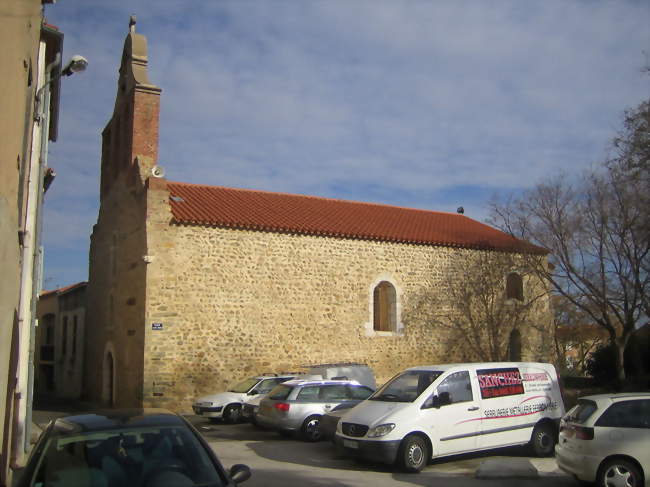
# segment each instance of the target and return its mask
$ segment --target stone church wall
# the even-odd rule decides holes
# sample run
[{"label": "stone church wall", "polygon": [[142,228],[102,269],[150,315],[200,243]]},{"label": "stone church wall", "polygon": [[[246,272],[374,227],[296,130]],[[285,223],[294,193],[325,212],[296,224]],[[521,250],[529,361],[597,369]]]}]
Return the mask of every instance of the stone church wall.
[{"label": "stone church wall", "polygon": [[[464,265],[472,250],[194,226],[170,226],[165,191],[150,191],[149,198],[147,289],[143,396],[145,406],[162,406],[187,412],[196,396],[217,392],[248,376],[265,372],[294,371],[302,364],[349,361],[366,363],[375,369],[379,384],[406,367],[424,364],[459,361],[467,358],[453,355],[445,348],[445,334],[429,325],[431,310],[416,309],[415,304],[422,293],[440,292],[442,277]],[[374,286],[383,280],[389,280],[397,289],[398,333],[374,333],[372,325],[372,299]],[[522,360],[547,360],[543,350],[543,333],[533,327],[522,331]],[[548,306],[540,306],[538,323],[548,323]]]}]

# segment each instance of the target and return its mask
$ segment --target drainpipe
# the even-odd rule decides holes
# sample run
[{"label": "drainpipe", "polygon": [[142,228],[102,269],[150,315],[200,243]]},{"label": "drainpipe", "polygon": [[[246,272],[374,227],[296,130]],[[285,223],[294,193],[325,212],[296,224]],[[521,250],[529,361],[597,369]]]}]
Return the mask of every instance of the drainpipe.
[{"label": "drainpipe", "polygon": [[[32,338],[36,324],[35,309],[40,286],[37,280],[40,249],[40,206],[42,202],[42,183],[44,171],[43,166],[46,162],[49,131],[50,84],[52,80],[52,72],[60,63],[60,57],[58,53],[55,60],[46,67],[43,78],[44,82],[35,95],[36,105],[32,138],[32,149],[27,186],[26,218],[21,261],[21,278],[20,301],[18,321],[19,335],[19,349],[18,380],[16,392],[16,409],[14,413],[14,431],[12,435],[12,467],[20,467],[29,443],[31,415],[27,410],[31,395],[29,384],[33,374],[33,342]],[[45,46],[41,46],[41,55],[44,55]]]}]

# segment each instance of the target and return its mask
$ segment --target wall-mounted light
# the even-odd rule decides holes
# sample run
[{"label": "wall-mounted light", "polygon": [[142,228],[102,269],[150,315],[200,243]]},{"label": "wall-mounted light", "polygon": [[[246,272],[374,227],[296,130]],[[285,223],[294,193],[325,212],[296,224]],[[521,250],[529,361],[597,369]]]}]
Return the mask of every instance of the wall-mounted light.
[{"label": "wall-mounted light", "polygon": [[62,69],[61,74],[63,76],[69,76],[75,73],[84,71],[87,67],[88,63],[87,59],[82,56],[78,55],[74,55],[70,60],[66,66]]}]

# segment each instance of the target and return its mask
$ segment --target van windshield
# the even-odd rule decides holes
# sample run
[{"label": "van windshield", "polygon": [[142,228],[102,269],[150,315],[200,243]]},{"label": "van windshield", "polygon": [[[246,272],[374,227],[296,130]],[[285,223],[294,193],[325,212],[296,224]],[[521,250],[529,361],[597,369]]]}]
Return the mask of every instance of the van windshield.
[{"label": "van windshield", "polygon": [[369,399],[375,401],[398,402],[412,402],[420,396],[429,386],[433,382],[442,374],[442,371],[418,370],[411,370],[398,375],[393,378],[374,393]]}]

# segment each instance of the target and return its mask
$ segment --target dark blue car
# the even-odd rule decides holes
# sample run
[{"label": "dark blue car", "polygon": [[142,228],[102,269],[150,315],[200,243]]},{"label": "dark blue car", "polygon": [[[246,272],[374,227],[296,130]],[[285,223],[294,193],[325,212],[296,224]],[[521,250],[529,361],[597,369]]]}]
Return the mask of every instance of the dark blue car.
[{"label": "dark blue car", "polygon": [[227,473],[208,444],[187,420],[177,414],[161,409],[125,409],[104,411],[60,418],[52,421],[40,437],[15,485],[19,487],[54,487],[58,486],[75,487],[115,487],[119,486],[148,487],[176,486],[181,487],[199,485],[209,487],[234,486],[250,477],[250,469],[244,465],[235,465]]}]

